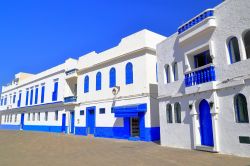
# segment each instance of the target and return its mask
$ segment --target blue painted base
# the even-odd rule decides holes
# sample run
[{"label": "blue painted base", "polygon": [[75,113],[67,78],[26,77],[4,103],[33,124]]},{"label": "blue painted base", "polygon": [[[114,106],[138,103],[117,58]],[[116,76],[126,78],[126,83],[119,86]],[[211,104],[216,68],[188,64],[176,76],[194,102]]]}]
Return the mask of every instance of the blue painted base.
[{"label": "blue painted base", "polygon": [[3,124],[5,125],[0,125],[0,130],[20,130],[20,125],[11,125]]},{"label": "blue painted base", "polygon": [[[53,132],[62,133],[63,131],[62,132],[62,127],[60,126],[52,126],[36,125],[24,125],[23,128],[23,130],[32,131],[36,131],[49,132]],[[66,131],[65,131],[67,134],[67,128],[66,126]]]},{"label": "blue painted base", "polygon": [[85,127],[75,127],[75,135],[82,135],[87,136],[87,128]]}]

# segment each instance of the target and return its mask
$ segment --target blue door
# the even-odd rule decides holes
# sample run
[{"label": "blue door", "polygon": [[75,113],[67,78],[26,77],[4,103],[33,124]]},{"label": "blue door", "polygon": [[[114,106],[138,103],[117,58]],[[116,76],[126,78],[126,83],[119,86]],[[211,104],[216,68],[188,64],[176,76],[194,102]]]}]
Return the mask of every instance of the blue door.
[{"label": "blue door", "polygon": [[62,114],[62,132],[66,132],[66,114]]},{"label": "blue door", "polygon": [[21,116],[21,121],[20,126],[22,130],[24,126],[24,113],[22,113]]},{"label": "blue door", "polygon": [[88,108],[87,109],[87,126],[88,134],[94,134],[95,132],[95,107],[90,107]]},{"label": "blue door", "polygon": [[209,104],[206,100],[202,100],[200,103],[199,108],[199,115],[200,127],[201,141],[201,145],[210,146],[214,146],[213,135],[212,121],[210,112],[210,108]]},{"label": "blue door", "polygon": [[70,133],[73,134],[74,134],[74,130],[75,126],[74,121],[74,112],[70,112],[70,119],[71,117],[70,122],[71,120]]}]

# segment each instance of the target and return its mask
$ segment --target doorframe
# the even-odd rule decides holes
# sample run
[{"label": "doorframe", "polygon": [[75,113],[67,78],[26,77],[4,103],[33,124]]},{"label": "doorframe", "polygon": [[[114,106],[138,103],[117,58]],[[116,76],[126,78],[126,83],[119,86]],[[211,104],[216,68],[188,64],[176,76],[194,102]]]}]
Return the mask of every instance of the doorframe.
[{"label": "doorframe", "polygon": [[96,121],[96,106],[92,106],[90,107],[86,107],[86,128],[87,132],[86,130],[88,136],[89,134],[88,127],[89,127],[88,123],[89,117],[89,112],[90,110],[94,110],[94,131],[93,135],[95,135]]},{"label": "doorframe", "polygon": [[[69,128],[69,132],[67,133],[71,134],[75,134],[75,111],[74,110],[70,110],[69,113],[69,119],[70,123]],[[74,125],[73,132],[72,131],[72,114],[71,116],[72,112],[74,115],[74,122],[73,120]]]},{"label": "doorframe", "polygon": [[[67,114],[66,113],[62,113],[62,131],[60,132],[67,133],[67,124],[66,126],[67,120]],[[64,118],[63,118],[65,116],[65,120],[64,124],[65,122],[64,127],[64,131],[63,128],[63,120]]]}]

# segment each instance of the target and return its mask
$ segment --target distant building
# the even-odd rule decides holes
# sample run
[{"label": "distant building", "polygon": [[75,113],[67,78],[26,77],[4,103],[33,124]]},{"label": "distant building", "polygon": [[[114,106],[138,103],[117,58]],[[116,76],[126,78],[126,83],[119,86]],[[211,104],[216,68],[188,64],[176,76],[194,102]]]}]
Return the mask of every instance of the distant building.
[{"label": "distant building", "polygon": [[157,95],[156,64],[156,45],[166,38],[147,30],[143,30],[139,32],[122,39],[119,45],[106,51],[99,53],[92,52],[77,59],[67,59],[65,63],[35,75],[23,73],[17,74],[14,81],[10,85],[2,87],[1,101],[0,106],[1,122],[0,129],[6,129],[27,130],[53,132],[62,132],[80,135],[85,135],[92,134],[97,137],[117,138],[148,141],[160,140],[159,116]]},{"label": "distant building", "polygon": [[250,0],[227,0],[222,3],[213,9],[209,9],[196,16],[178,28],[178,32],[169,37],[157,46],[159,81],[158,85],[159,99],[161,135],[161,144],[164,146],[203,150],[245,156],[250,156],[250,126],[249,122],[250,96],[250,12]]}]

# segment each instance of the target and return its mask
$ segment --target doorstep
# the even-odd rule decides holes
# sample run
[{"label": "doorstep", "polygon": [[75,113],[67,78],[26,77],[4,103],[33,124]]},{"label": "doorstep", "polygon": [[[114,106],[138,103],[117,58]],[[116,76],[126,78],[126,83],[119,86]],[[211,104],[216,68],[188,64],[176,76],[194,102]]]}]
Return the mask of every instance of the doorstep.
[{"label": "doorstep", "polygon": [[219,152],[215,150],[214,147],[210,146],[198,145],[200,146],[195,146],[195,149],[201,151],[211,152],[213,153],[217,153]]}]

